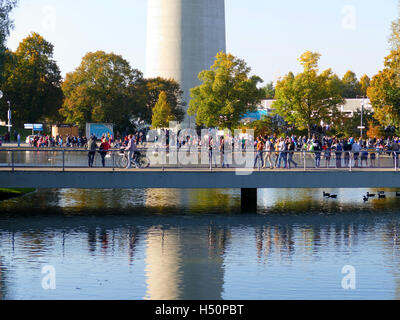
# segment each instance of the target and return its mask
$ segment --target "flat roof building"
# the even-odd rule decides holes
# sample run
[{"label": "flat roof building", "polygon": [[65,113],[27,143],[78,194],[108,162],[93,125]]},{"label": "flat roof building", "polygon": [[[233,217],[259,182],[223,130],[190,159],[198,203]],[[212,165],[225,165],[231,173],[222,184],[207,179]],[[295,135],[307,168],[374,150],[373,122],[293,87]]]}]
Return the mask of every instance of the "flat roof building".
[{"label": "flat roof building", "polygon": [[[368,111],[372,111],[373,109],[369,99],[345,99],[345,103],[342,105],[338,106],[338,108],[341,112],[346,114],[352,117],[357,110],[361,110],[363,102],[364,102],[364,110]],[[271,99],[267,99],[262,101],[260,106],[259,109],[262,110],[272,111],[273,109],[272,105],[275,100]]]}]

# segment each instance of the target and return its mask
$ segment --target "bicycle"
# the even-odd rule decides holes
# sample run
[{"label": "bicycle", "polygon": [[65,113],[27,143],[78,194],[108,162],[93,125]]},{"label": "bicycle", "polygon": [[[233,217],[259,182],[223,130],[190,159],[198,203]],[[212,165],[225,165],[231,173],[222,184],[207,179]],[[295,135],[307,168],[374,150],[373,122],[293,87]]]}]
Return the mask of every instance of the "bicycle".
[{"label": "bicycle", "polygon": [[[142,169],[148,168],[150,165],[150,161],[148,157],[139,152],[133,156],[136,158],[136,164],[133,158],[131,161],[131,163],[132,167]],[[120,157],[117,162],[118,167],[123,168],[127,168],[128,164],[128,154],[124,149],[120,149]]]}]

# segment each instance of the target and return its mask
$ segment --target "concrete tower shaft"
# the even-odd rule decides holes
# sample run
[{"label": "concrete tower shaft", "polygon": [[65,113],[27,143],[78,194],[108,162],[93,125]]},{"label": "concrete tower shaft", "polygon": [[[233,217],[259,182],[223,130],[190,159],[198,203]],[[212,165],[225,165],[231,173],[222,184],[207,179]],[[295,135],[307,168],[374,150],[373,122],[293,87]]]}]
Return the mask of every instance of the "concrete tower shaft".
[{"label": "concrete tower shaft", "polygon": [[[172,78],[179,82],[184,92],[184,98],[187,104],[190,98],[190,89],[200,84],[197,73],[209,68],[213,64],[216,54],[221,51],[226,51],[225,20],[225,0],[148,0],[147,52],[146,63],[146,77],[151,78],[155,77]],[[193,127],[194,121],[187,116],[184,125]]]}]

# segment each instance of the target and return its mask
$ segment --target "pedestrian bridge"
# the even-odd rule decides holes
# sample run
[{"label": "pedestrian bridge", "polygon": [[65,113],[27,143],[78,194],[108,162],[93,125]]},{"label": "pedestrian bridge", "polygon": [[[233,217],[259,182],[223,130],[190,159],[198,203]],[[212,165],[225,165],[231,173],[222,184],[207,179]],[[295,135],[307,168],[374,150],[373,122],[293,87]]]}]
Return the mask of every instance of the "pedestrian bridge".
[{"label": "pedestrian bridge", "polygon": [[[121,160],[125,156],[117,150],[109,150],[103,169],[100,155],[96,154],[94,168],[88,168],[88,153],[86,149],[56,148],[51,149],[41,148],[0,148],[0,188],[83,188],[87,189],[142,188],[367,188],[371,187],[382,188],[400,188],[400,177],[396,158],[389,153],[374,153],[374,161],[371,154],[364,163],[354,154],[348,152],[337,157],[337,153],[332,152],[332,157],[327,161],[326,157],[320,155],[321,161],[321,168],[315,168],[315,152],[293,152],[291,157],[296,165],[290,169],[261,169],[261,161],[255,161],[255,151],[234,150],[225,160],[215,151],[210,159],[208,151],[204,153],[200,150],[189,150],[181,149],[167,152],[153,149],[142,149],[141,152],[147,156],[151,164],[149,169],[124,169]],[[272,160],[279,168],[278,153],[270,153]],[[222,160],[230,164],[228,168],[221,168]]]},{"label": "pedestrian bridge", "polygon": [[400,188],[400,174],[397,163],[397,158],[388,153],[376,154],[373,161],[359,163],[357,156],[350,153],[344,156],[325,163],[325,167],[315,168],[315,153],[299,152],[291,156],[296,163],[295,169],[266,169],[260,167],[260,162],[253,170],[254,152],[247,153],[248,158],[243,164],[233,164],[228,168],[221,168],[220,159],[211,159],[210,163],[200,161],[203,155],[195,153],[192,158],[193,162],[182,163],[180,155],[185,155],[186,151],[176,154],[174,160],[179,160],[173,164],[171,154],[163,155],[165,162],[157,162],[156,154],[151,160],[151,167],[147,169],[125,169],[118,165],[121,156],[117,149],[109,152],[105,168],[100,167],[98,159],[94,168],[87,168],[87,150],[24,150],[16,149],[8,150],[0,149],[0,188],[26,188],[47,189],[58,188],[95,189],[150,189],[154,188],[175,189],[237,188],[242,190],[242,203],[244,207],[254,208],[257,201],[257,189],[264,188],[325,188],[329,189],[344,188]]},{"label": "pedestrian bridge", "polygon": [[134,169],[130,170],[120,169],[67,169],[35,168],[14,169],[0,168],[0,188],[67,188],[90,189],[123,189],[146,188],[181,188],[185,189],[206,188],[238,188],[242,189],[275,188],[400,188],[400,172],[392,169],[353,169],[352,171],[335,169],[310,169],[306,171],[297,169],[293,170],[282,170],[220,169],[169,169]]}]

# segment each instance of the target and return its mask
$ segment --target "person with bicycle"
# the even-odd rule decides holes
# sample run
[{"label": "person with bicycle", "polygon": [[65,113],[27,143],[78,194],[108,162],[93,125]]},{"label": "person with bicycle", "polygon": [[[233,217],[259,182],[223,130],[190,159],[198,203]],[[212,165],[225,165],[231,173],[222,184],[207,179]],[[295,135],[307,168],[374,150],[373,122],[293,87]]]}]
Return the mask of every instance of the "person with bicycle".
[{"label": "person with bicycle", "polygon": [[134,164],[138,167],[137,159],[140,154],[137,149],[137,148],[134,135],[129,135],[128,140],[128,144],[126,148],[125,149],[128,153],[128,164],[126,168],[126,169],[130,169],[131,167],[132,161],[133,159]]}]

